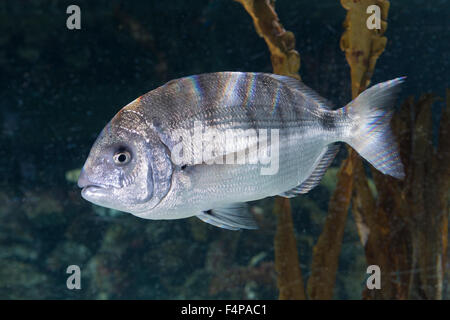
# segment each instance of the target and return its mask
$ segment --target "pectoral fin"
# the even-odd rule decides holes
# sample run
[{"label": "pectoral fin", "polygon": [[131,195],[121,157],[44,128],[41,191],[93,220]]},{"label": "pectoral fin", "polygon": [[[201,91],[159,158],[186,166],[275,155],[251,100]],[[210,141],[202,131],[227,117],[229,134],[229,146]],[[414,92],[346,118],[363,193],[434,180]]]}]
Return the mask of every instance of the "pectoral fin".
[{"label": "pectoral fin", "polygon": [[225,206],[205,211],[197,215],[199,219],[205,222],[218,227],[231,230],[250,229],[256,229],[258,228],[251,214],[248,210],[248,207],[246,203],[232,203]]}]

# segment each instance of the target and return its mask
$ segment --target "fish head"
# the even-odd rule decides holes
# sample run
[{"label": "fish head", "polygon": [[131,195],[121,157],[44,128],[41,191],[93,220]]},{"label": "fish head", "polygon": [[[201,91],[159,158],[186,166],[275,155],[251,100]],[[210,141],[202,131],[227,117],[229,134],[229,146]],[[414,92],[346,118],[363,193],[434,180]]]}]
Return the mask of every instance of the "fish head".
[{"label": "fish head", "polygon": [[122,110],[102,131],[92,147],[80,174],[78,185],[82,190],[81,194],[84,199],[98,205],[138,215],[157,206],[170,189],[172,170],[172,164],[166,149],[158,137],[151,129],[145,120],[135,115],[128,114]]}]

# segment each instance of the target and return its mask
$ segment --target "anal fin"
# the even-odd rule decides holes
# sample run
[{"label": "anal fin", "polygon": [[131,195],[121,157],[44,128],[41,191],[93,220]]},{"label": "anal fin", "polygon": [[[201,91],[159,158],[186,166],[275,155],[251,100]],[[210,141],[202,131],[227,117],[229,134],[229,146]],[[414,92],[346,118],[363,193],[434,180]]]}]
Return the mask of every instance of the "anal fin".
[{"label": "anal fin", "polygon": [[199,219],[205,222],[218,227],[231,230],[250,229],[257,229],[258,227],[251,214],[248,210],[248,207],[246,203],[232,203],[225,206],[205,211],[197,215]]},{"label": "anal fin", "polygon": [[294,197],[299,194],[303,194],[308,192],[312,189],[319,184],[323,176],[327,169],[330,165],[339,150],[339,144],[332,144],[328,146],[327,145],[327,149],[318,163],[314,170],[308,178],[298,186],[292,189],[282,193],[280,196],[288,198]]}]

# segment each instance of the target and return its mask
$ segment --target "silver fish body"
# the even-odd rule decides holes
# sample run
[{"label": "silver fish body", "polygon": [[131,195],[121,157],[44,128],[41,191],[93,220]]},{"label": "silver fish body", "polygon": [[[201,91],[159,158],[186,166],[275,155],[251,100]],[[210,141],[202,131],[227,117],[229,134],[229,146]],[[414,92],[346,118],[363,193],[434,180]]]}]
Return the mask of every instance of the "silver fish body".
[{"label": "silver fish body", "polygon": [[[296,79],[270,74],[258,73],[222,72],[191,76],[171,81],[128,104],[107,124],[92,148],[79,179],[79,186],[83,188],[82,195],[87,200],[100,205],[128,212],[146,219],[174,219],[196,216],[208,223],[229,229],[254,228],[255,224],[242,203],[275,195],[292,196],[307,192],[318,183],[338,150],[336,142],[343,141],[348,143],[373,165],[384,173],[401,178],[403,170],[388,124],[392,113],[393,98],[402,79],[395,79],[370,88],[346,106],[337,110],[330,110],[328,102]],[[270,163],[250,160],[249,146],[253,146],[265,155],[270,154]],[[231,150],[225,137],[230,131],[245,135],[243,139],[232,140]],[[225,161],[244,154],[241,163]],[[202,152],[207,144],[218,153]]]}]

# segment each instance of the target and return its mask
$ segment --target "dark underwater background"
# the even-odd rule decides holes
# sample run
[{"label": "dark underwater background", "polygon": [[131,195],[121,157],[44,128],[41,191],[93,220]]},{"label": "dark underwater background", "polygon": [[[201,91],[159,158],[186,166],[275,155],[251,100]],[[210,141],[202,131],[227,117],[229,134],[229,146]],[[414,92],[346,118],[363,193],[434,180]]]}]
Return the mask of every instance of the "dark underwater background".
[{"label": "dark underwater background", "polygon": [[[221,71],[247,71],[272,72],[270,54],[263,39],[257,35],[252,20],[241,4],[230,0],[109,1],[1,0],[0,5],[0,299],[277,299],[278,293],[274,260],[274,239],[276,220],[272,212],[273,198],[252,203],[252,211],[258,213],[259,230],[234,232],[215,228],[195,218],[171,221],[151,221],[96,206],[82,199],[75,182],[78,170],[83,164],[98,133],[122,106],[171,79],[194,74]],[[408,76],[398,104],[408,96],[432,92],[442,98],[433,104],[433,121],[439,121],[450,76],[450,1],[392,0],[389,12],[386,49],[377,61],[372,84],[402,76]],[[295,34],[297,48],[301,57],[300,73],[304,82],[339,107],[351,101],[350,70],[339,44],[346,12],[336,0],[306,1],[277,0],[275,8],[284,27]],[[337,168],[347,152],[343,147],[321,184],[309,193],[292,200],[292,211],[303,278],[308,280],[313,247],[321,232],[334,186]],[[365,258],[353,218],[349,214],[344,235],[334,293],[336,299],[361,299],[367,277]],[[81,30],[68,30],[66,9],[71,3],[81,7]],[[77,264],[81,269],[81,290],[68,290],[66,267]],[[146,42],[138,41],[124,22],[131,19],[139,23],[149,36]],[[447,276],[442,298],[450,298]]]}]

